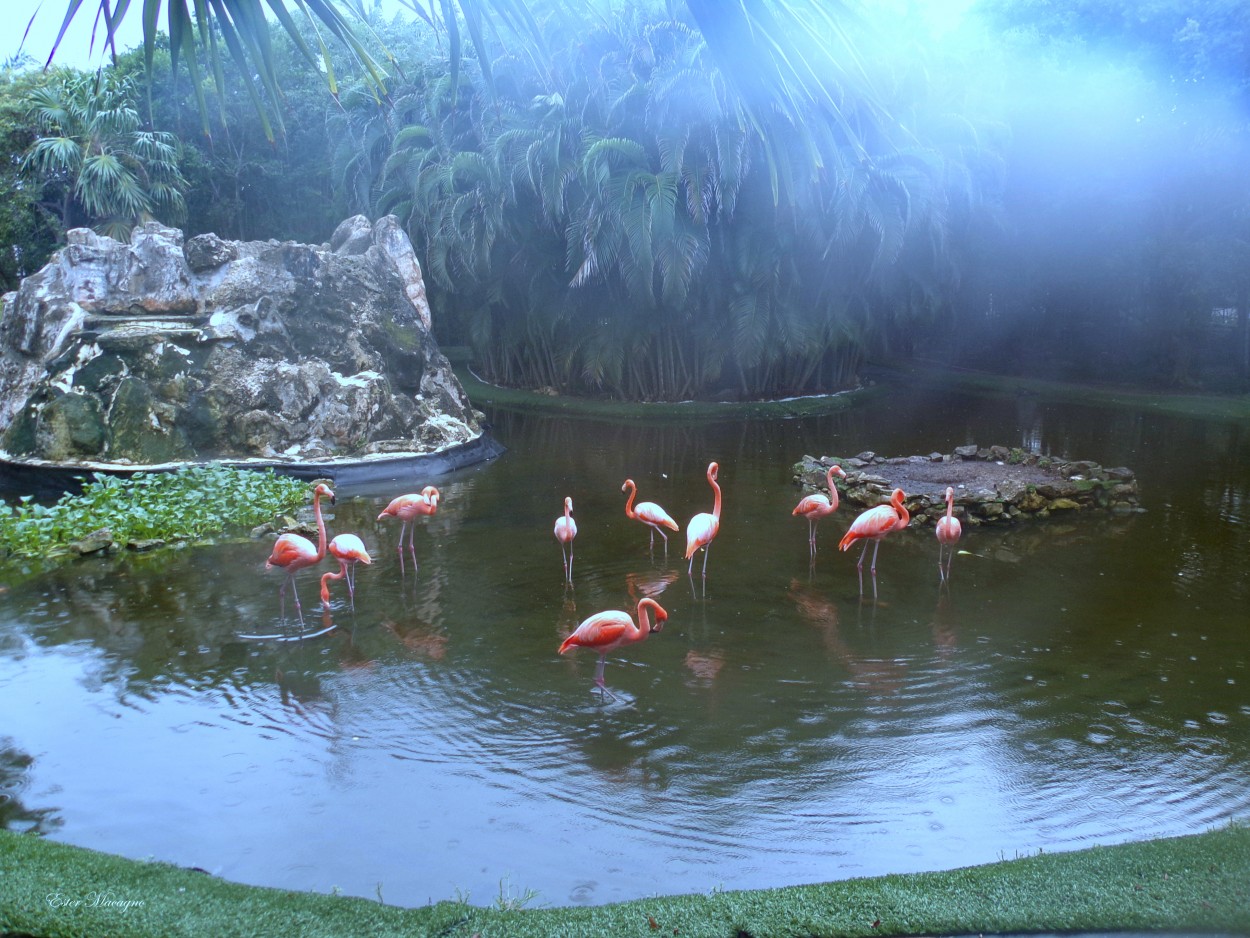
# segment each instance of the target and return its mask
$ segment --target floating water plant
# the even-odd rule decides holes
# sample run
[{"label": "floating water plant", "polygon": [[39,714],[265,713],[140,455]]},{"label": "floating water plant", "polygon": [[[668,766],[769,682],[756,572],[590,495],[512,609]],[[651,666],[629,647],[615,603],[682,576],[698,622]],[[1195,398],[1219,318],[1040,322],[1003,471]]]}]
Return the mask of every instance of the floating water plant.
[{"label": "floating water plant", "polygon": [[17,503],[0,505],[0,548],[6,556],[45,557],[68,552],[72,546],[95,534],[107,545],[200,538],[234,528],[253,527],[303,504],[309,487],[305,482],[275,474],[272,470],[254,471],[209,464],[165,472],[138,472],[127,478],[95,474],[78,495],[65,495],[53,505],[37,504],[29,495],[18,498]]}]

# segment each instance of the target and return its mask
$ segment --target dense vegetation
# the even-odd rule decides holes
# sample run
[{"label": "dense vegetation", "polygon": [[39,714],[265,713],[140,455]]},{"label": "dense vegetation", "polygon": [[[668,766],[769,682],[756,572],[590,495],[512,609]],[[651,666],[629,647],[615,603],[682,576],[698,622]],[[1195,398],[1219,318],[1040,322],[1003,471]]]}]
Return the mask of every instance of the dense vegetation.
[{"label": "dense vegetation", "polygon": [[[886,3],[859,17],[851,7],[753,0],[741,9],[778,11],[780,59],[743,47],[741,22],[707,2],[529,3],[459,3],[471,48],[450,39],[444,22],[370,20],[360,33],[393,56],[384,96],[361,50],[327,43],[328,73],[316,72],[283,28],[268,30],[270,75],[254,87],[234,60],[222,60],[220,84],[201,70],[170,69],[168,41],[156,41],[149,74],[141,50],[122,56],[96,95],[129,94],[126,106],[94,106],[97,113],[148,115],[144,128],[91,125],[92,98],[80,106],[78,124],[52,121],[38,102],[82,94],[89,84],[71,71],[5,70],[0,88],[0,141],[8,156],[0,225],[15,248],[0,266],[7,289],[41,262],[66,224],[87,222],[109,231],[149,216],[227,237],[323,240],[346,214],[399,215],[424,265],[441,342],[470,345],[478,372],[495,383],[636,400],[778,396],[838,390],[855,383],[865,360],[923,359],[1030,375],[1250,391],[1250,76],[1250,9],[1231,0],[1162,3],[983,0],[956,41],[908,32]],[[129,180],[129,203],[102,197],[124,174],[87,176],[84,154],[112,153]],[[532,11],[516,40],[504,10]],[[294,33],[319,50],[312,32],[302,26]]]},{"label": "dense vegetation", "polygon": [[71,544],[105,529],[111,542],[122,544],[154,540],[167,541],[198,538],[232,529],[246,529],[272,520],[283,511],[292,511],[304,503],[310,487],[305,483],[267,471],[242,470],[206,464],[167,472],[139,472],[128,478],[97,474],[76,494],[65,494],[53,505],[44,505],[25,495],[12,505],[0,501],[0,557],[49,557],[68,552]]}]

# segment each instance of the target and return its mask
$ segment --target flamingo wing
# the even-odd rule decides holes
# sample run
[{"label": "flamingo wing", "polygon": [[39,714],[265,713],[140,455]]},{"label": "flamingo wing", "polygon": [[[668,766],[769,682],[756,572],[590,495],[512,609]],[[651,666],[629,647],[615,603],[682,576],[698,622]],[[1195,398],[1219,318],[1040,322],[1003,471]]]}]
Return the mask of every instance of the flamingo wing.
[{"label": "flamingo wing", "polygon": [[687,542],[686,559],[690,559],[698,549],[707,545],[715,538],[718,532],[719,522],[715,515],[703,513],[692,518],[687,527]]},{"label": "flamingo wing", "polygon": [[363,542],[358,536],[351,534],[342,534],[335,537],[329,546],[329,551],[333,556],[341,561],[357,561],[367,564],[371,564],[371,558]]},{"label": "flamingo wing", "polygon": [[857,540],[863,538],[879,538],[895,528],[901,517],[890,504],[878,506],[863,513],[857,517],[839,544],[840,550],[846,551]]},{"label": "flamingo wing", "polygon": [[563,543],[567,543],[573,540],[577,534],[577,529],[575,521],[570,517],[562,517],[556,520],[554,528],[554,536]]},{"label": "flamingo wing", "polygon": [[289,533],[281,535],[275,543],[270,556],[266,562],[267,570],[274,567],[289,568],[297,568],[313,564],[317,561],[317,548],[313,543],[303,536]]},{"label": "flamingo wing", "polygon": [[437,508],[437,497],[429,498],[419,494],[406,494],[393,499],[378,517],[378,521],[387,516],[398,517],[403,521],[410,521],[419,515],[433,515]]},{"label": "flamingo wing", "polygon": [[644,522],[665,527],[675,531],[679,530],[679,525],[665,510],[656,503],[644,502],[636,506],[635,515]]},{"label": "flamingo wing", "polygon": [[834,510],[827,496],[818,493],[805,496],[793,510],[792,515],[814,516],[819,517],[830,513]]},{"label": "flamingo wing", "polygon": [[583,621],[571,635],[566,638],[557,652],[562,654],[572,647],[587,647],[606,652],[630,640],[638,630],[628,613],[616,609],[596,614]]}]

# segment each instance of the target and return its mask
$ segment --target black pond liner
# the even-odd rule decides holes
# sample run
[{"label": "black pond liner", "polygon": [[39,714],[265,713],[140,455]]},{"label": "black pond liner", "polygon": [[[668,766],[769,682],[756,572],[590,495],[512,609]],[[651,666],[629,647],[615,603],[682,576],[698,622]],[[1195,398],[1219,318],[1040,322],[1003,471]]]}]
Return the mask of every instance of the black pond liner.
[{"label": "black pond liner", "polygon": [[78,494],[95,473],[127,477],[141,471],[171,471],[191,465],[210,464],[260,470],[272,468],[275,473],[304,480],[327,479],[334,485],[345,489],[374,487],[388,482],[402,488],[418,488],[432,478],[496,458],[506,451],[505,447],[485,432],[475,439],[434,453],[381,455],[364,458],[347,458],[301,462],[292,460],[240,460],[222,459],[154,465],[79,464],[67,465],[6,459],[0,459],[0,494],[32,495],[36,500],[54,500],[65,493]]}]

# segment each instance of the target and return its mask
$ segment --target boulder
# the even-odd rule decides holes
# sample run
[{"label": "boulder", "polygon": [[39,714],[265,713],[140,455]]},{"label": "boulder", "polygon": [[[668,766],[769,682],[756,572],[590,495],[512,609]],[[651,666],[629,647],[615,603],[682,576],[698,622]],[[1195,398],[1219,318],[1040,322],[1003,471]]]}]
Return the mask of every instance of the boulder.
[{"label": "boulder", "polygon": [[330,461],[366,458],[375,454],[430,454],[478,439],[482,433],[477,416],[434,339],[421,269],[408,237],[393,216],[376,221],[357,216],[342,223],[325,246],[283,242],[231,242],[206,233],[185,241],[180,230],[152,223],[136,227],[125,244],[80,228],[67,233],[67,245],[4,300],[0,338],[0,457],[12,461],[137,466],[211,460]]}]

